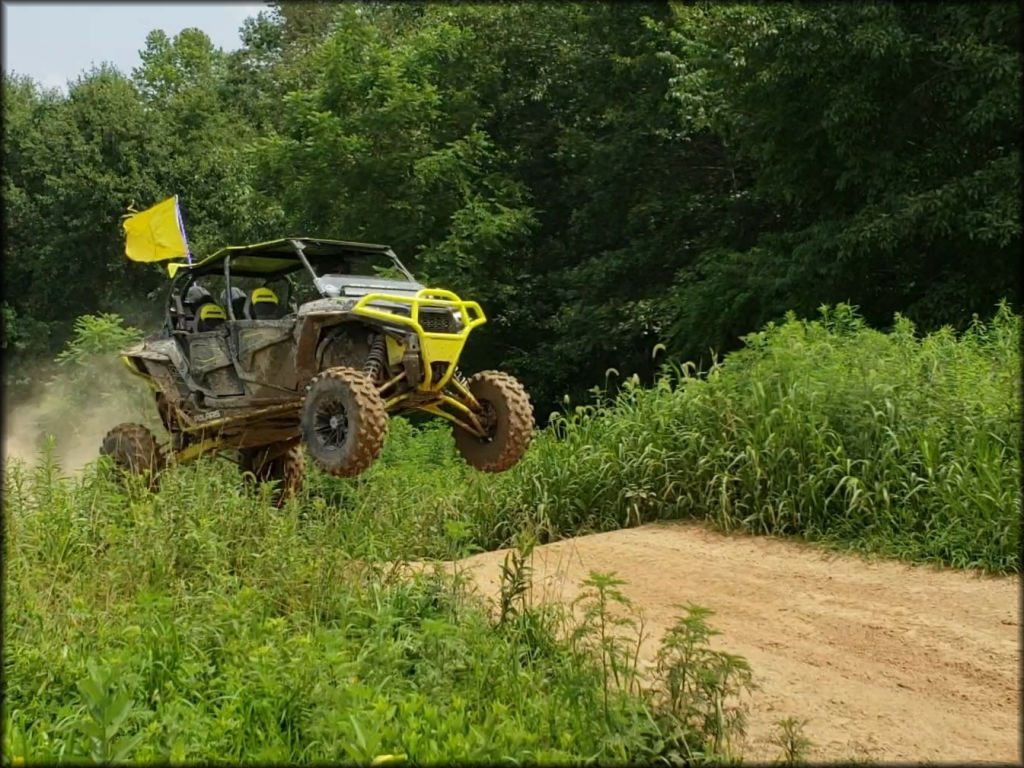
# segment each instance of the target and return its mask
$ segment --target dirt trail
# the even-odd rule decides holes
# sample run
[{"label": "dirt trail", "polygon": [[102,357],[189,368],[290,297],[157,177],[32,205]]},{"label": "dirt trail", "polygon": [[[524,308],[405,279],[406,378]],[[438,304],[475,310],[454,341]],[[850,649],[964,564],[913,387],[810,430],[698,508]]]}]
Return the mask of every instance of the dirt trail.
[{"label": "dirt trail", "polygon": [[[814,762],[842,760],[968,762],[992,761],[1020,764],[1019,581],[842,555],[801,543],[770,538],[719,534],[697,524],[660,524],[573,539],[536,548],[533,556],[535,600],[571,600],[590,570],[611,571],[629,582],[623,590],[643,612],[650,637],[643,650],[646,661],[652,660],[661,637],[677,614],[676,605],[693,602],[714,610],[710,625],[722,631],[715,646],[747,657],[760,688],[751,695],[747,740],[741,751],[749,763],[775,760],[781,750],[771,742],[778,720],[790,716],[808,720],[803,732],[814,743],[807,757]],[[460,562],[484,594],[497,595],[503,551],[479,554]]]}]

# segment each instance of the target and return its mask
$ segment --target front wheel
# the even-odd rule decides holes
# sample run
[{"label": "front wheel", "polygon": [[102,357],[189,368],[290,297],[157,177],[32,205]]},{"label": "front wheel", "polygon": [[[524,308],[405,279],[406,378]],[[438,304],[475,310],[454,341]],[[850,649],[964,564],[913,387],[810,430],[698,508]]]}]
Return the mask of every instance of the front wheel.
[{"label": "front wheel", "polygon": [[453,431],[457,449],[469,465],[483,472],[500,472],[509,469],[522,458],[530,442],[534,425],[532,410],[528,395],[520,382],[510,375],[499,371],[482,371],[469,378],[468,388],[483,408],[479,416],[488,436],[481,439],[455,424]]},{"label": "front wheel", "polygon": [[365,471],[379,455],[384,442],[388,418],[383,401],[372,382],[360,371],[352,368],[341,366],[325,370],[310,382],[302,410],[301,429],[308,453],[321,468],[332,475],[350,477]]}]

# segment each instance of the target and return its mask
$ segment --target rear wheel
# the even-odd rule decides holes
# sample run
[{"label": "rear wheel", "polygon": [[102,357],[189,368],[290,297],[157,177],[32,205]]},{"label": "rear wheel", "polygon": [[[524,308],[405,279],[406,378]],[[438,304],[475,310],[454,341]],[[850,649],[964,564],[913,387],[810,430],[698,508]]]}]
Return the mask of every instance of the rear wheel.
[{"label": "rear wheel", "polygon": [[324,371],[312,380],[308,388],[302,411],[301,424],[303,438],[308,452],[322,469],[335,476],[355,476],[366,470],[377,458],[383,445],[388,419],[384,404],[372,382],[361,371],[347,367],[335,367]]},{"label": "rear wheel", "polygon": [[481,471],[488,472],[500,472],[509,469],[521,459],[529,444],[534,426],[532,410],[528,395],[518,380],[508,374],[498,371],[482,371],[469,378],[468,388],[484,410],[479,416],[488,434],[485,438],[478,437],[455,425],[453,430],[456,447],[468,464]]},{"label": "rear wheel", "polygon": [[240,467],[242,471],[251,473],[259,483],[266,482],[277,482],[278,486],[274,496],[274,504],[279,507],[301,490],[305,471],[304,457],[300,442],[283,443],[260,448],[240,451]]},{"label": "rear wheel", "polygon": [[117,467],[132,474],[149,475],[151,487],[155,487],[158,474],[167,465],[162,451],[151,431],[143,425],[128,423],[123,423],[110,430],[104,438],[100,448],[100,454],[110,456]]}]

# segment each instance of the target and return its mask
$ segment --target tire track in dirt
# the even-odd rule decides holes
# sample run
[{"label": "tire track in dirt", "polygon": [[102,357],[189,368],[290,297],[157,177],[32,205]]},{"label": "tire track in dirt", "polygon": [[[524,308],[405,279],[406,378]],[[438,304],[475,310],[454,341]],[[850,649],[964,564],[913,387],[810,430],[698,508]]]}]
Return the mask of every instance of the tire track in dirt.
[{"label": "tire track in dirt", "polygon": [[[651,664],[661,638],[679,612],[675,606],[693,601],[714,611],[709,624],[722,631],[713,645],[748,658],[759,686],[749,698],[750,714],[747,737],[739,749],[748,762],[770,762],[781,752],[772,742],[778,720],[788,716],[808,720],[803,732],[814,744],[806,757],[812,761],[1021,762],[1019,580],[839,554],[798,541],[746,535],[723,535],[695,522],[652,525],[577,538],[535,548],[532,556],[534,601],[572,601],[590,570],[613,571],[628,583],[622,589],[643,613],[648,637],[640,656]],[[504,550],[475,555],[458,563],[485,596],[497,596]]]}]

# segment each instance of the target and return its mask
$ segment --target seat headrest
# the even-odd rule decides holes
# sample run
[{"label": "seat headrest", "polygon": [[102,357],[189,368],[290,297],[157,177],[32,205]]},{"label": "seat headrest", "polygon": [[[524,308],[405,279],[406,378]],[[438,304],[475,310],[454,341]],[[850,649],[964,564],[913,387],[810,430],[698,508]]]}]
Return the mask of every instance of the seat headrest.
[{"label": "seat headrest", "polygon": [[220,306],[214,303],[206,303],[200,307],[198,315],[200,320],[216,320],[214,319],[226,320],[227,317],[224,309]]},{"label": "seat headrest", "polygon": [[275,292],[271,289],[267,287],[259,287],[252,291],[250,299],[252,304],[263,303],[268,303],[279,304],[279,300]]}]

